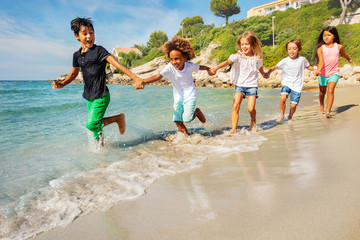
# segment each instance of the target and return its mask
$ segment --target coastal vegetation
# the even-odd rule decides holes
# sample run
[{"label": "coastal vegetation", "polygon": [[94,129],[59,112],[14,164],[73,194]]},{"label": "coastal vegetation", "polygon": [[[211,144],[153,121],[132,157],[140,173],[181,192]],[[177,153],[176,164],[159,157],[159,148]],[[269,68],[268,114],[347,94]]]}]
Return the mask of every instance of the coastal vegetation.
[{"label": "coastal vegetation", "polygon": [[[213,50],[211,58],[216,61],[220,62],[226,60],[230,54],[235,53],[237,50],[235,42],[239,35],[246,31],[253,31],[258,37],[262,44],[262,47],[265,67],[270,67],[276,64],[283,58],[287,56],[285,45],[287,41],[293,38],[301,39],[303,48],[301,55],[307,58],[312,65],[316,65],[316,43],[319,35],[322,29],[329,24],[331,20],[341,17],[342,9],[339,0],[324,0],[317,3],[307,4],[298,9],[290,8],[285,11],[274,11],[271,15],[263,16],[258,16],[234,21],[225,26],[215,27],[214,24],[206,25],[201,16],[187,17],[181,22],[179,32],[175,35],[189,38],[193,46],[196,53],[206,48],[211,42],[215,41],[220,43],[219,47]],[[360,47],[359,43],[360,35],[360,23],[351,25],[341,24],[337,26],[340,35],[341,43],[345,46],[345,50],[352,59],[355,64],[360,64]],[[146,46],[142,45],[133,45],[143,51],[143,56],[139,56],[131,60],[132,66],[140,65],[150,61],[154,58],[165,55],[161,52],[160,45],[152,45],[150,39]],[[360,3],[355,1],[349,7],[350,9],[358,8]],[[273,48],[272,27],[272,20],[274,20],[274,31],[275,35]],[[344,65],[347,61],[340,57],[340,65]],[[165,37],[163,32],[161,40],[165,41]]]},{"label": "coastal vegetation", "polygon": [[213,12],[215,16],[222,17],[226,19],[226,27],[228,24],[228,18],[233,15],[240,13],[240,6],[238,6],[237,1],[238,0],[211,0],[210,3],[210,10]]}]

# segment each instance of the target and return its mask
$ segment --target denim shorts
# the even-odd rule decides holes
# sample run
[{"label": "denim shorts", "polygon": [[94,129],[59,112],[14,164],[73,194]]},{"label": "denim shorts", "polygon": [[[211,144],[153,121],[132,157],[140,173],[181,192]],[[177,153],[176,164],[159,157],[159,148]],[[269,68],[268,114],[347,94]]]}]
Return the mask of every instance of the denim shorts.
[{"label": "denim shorts", "polygon": [[290,88],[285,85],[284,85],[281,90],[281,95],[284,94],[289,95],[290,93],[290,101],[291,103],[298,104],[301,96],[301,92],[297,92],[290,89]]},{"label": "denim shorts", "polygon": [[338,74],[340,73],[335,73],[327,77],[323,76],[319,76],[318,79],[319,86],[327,86],[329,82],[333,82],[337,83],[340,75]]},{"label": "denim shorts", "polygon": [[193,120],[193,116],[195,111],[196,102],[196,98],[192,98],[183,102],[178,102],[174,103],[174,106],[173,121],[189,122]]},{"label": "denim shorts", "polygon": [[245,96],[243,97],[252,96],[256,96],[257,99],[258,95],[258,87],[243,87],[235,86],[235,93],[239,92],[243,94]]}]

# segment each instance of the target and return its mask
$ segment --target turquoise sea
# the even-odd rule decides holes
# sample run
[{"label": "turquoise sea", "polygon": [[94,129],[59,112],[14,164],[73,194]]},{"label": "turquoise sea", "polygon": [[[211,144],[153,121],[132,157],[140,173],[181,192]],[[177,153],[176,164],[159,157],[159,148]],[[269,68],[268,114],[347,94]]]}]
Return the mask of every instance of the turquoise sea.
[{"label": "turquoise sea", "polygon": [[0,130],[2,138],[0,142],[0,239],[27,239],[41,232],[72,223],[78,217],[94,211],[102,211],[110,208],[120,201],[140,198],[149,186],[161,177],[197,168],[210,156],[222,157],[239,152],[257,151],[260,144],[267,140],[261,133],[264,129],[274,127],[274,121],[279,114],[279,89],[259,89],[259,97],[256,104],[258,128],[257,134],[252,134],[247,131],[250,122],[245,100],[241,107],[238,133],[230,137],[226,134],[230,129],[232,104],[234,89],[208,88],[198,88],[197,107],[201,108],[207,119],[207,123],[201,124],[197,119],[186,125],[192,134],[190,138],[178,133],[175,125],[172,121],[172,111],[173,99],[171,86],[148,86],[143,90],[134,90],[132,86],[108,85],[111,95],[111,101],[106,116],[114,115],[123,112],[126,116],[127,129],[124,135],[120,135],[116,125],[109,125],[104,129],[105,139],[105,146],[101,149],[89,138],[89,134],[85,127],[87,112],[85,101],[82,97],[83,84],[71,84],[60,90],[53,90],[49,81],[0,81]]}]

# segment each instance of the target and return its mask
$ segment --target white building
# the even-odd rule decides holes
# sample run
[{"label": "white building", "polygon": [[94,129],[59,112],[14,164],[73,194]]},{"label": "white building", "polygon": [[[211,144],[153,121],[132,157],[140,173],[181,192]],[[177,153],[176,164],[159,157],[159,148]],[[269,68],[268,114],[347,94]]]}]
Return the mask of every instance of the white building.
[{"label": "white building", "polygon": [[301,7],[301,5],[308,3],[312,3],[320,1],[318,0],[277,0],[272,2],[255,7],[251,8],[247,13],[247,18],[249,18],[253,16],[261,16],[268,15],[275,11],[284,11],[287,9],[291,7],[296,9]]}]

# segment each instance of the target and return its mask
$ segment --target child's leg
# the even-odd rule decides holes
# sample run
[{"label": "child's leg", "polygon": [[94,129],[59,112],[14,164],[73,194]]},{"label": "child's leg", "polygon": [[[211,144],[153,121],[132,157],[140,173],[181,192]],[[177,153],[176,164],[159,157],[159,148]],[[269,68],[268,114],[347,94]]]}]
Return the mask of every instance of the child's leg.
[{"label": "child's leg", "polygon": [[286,107],[286,102],[288,95],[289,94],[281,94],[280,101],[280,111],[281,115],[280,116],[276,121],[277,122],[281,122],[284,118],[285,111]]},{"label": "child's leg", "polygon": [[195,108],[197,109],[195,110],[193,119],[195,119],[197,117],[200,121],[200,122],[204,123],[206,122],[206,118],[205,116],[199,108]]},{"label": "child's leg", "polygon": [[174,121],[179,131],[183,133],[188,135],[188,132],[186,127],[182,121]]},{"label": "child's leg", "polygon": [[256,131],[256,112],[255,108],[256,100],[256,96],[248,96],[248,112],[250,113],[251,121],[250,126],[250,130],[255,131]]},{"label": "child's leg", "polygon": [[289,122],[291,119],[292,121],[292,117],[296,110],[297,106],[297,104],[295,103],[291,103],[290,105],[290,109],[288,117]]},{"label": "child's leg", "polygon": [[121,114],[109,117],[103,118],[104,123],[104,127],[112,123],[116,123],[115,122],[118,124],[119,130],[121,134],[124,134],[126,128],[125,117],[125,116],[122,112]]},{"label": "child's leg", "polygon": [[292,119],[292,117],[294,113],[296,110],[298,104],[300,100],[301,94],[301,92],[298,92],[291,90],[290,95],[291,93],[290,98],[290,109],[288,117],[288,119],[289,123]]},{"label": "child's leg", "polygon": [[326,94],[327,86],[319,86],[319,100],[320,104],[319,113],[320,115],[323,114],[324,110],[324,99]]},{"label": "child's leg", "polygon": [[[193,121],[196,117],[203,123],[207,122],[206,121],[206,118],[200,109],[198,108],[195,109],[196,103],[196,99],[194,98],[195,99],[190,99],[184,102],[183,105],[182,121],[185,122],[189,122]],[[175,120],[179,120],[181,119],[177,119]]]},{"label": "child's leg", "polygon": [[186,103],[182,102],[178,102],[174,103],[174,109],[173,116],[173,120],[177,127],[179,131],[183,133],[188,135],[188,131],[183,122],[184,121],[184,115],[186,115],[185,117],[187,118],[186,121],[188,121],[188,122],[192,120],[192,111],[190,116],[191,105],[193,105],[193,110],[195,107],[195,102],[192,104],[191,100],[187,105],[188,108],[187,109],[186,114],[183,113],[185,113]]},{"label": "child's leg", "polygon": [[336,82],[329,82],[328,85],[327,94],[327,98],[326,113],[326,117],[332,117],[331,112],[330,114],[331,110],[334,100],[334,94],[335,88],[337,84]]},{"label": "child's leg", "polygon": [[230,133],[231,134],[236,133],[238,121],[239,119],[239,114],[240,106],[244,96],[242,93],[238,92],[236,92],[234,96],[234,99],[232,111],[232,129]]}]

